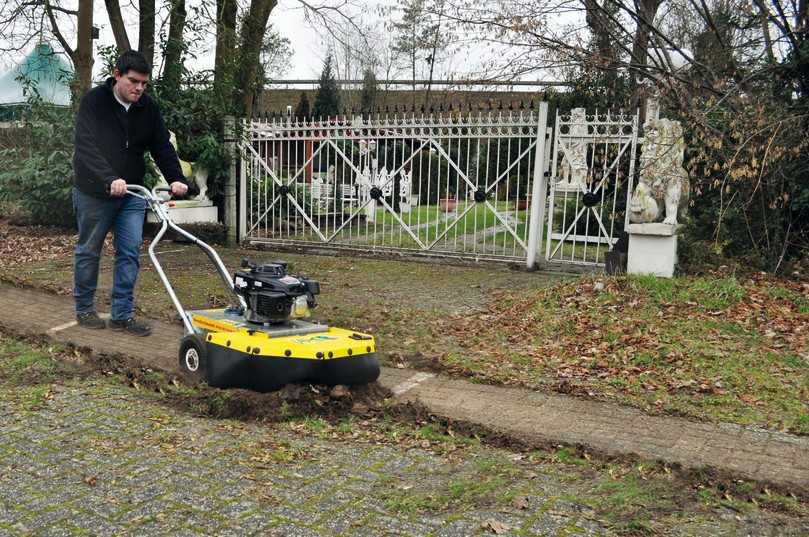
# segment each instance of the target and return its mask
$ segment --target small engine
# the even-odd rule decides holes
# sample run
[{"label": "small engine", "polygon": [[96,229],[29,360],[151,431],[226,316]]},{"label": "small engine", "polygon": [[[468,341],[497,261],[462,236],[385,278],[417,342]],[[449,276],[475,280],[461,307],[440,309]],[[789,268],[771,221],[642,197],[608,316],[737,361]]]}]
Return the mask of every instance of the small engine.
[{"label": "small engine", "polygon": [[248,322],[258,324],[279,324],[287,322],[292,318],[308,317],[309,311],[316,306],[315,295],[319,294],[320,287],[318,282],[301,277],[297,277],[287,274],[287,263],[280,261],[257,265],[244,258],[241,267],[250,270],[234,272],[234,290],[245,299],[247,306],[244,317]]}]

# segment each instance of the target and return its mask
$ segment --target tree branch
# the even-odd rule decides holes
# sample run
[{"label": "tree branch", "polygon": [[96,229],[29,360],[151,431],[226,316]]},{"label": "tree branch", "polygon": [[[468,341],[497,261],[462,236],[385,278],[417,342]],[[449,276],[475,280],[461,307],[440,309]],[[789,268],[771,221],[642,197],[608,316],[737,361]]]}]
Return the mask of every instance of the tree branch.
[{"label": "tree branch", "polygon": [[74,51],[66,41],[59,28],[53,12],[53,7],[50,2],[51,1],[46,0],[45,5],[45,9],[52,26],[52,32],[68,55],[73,59],[75,55]]},{"label": "tree branch", "polygon": [[121,13],[120,5],[118,0],[105,0],[107,10],[116,45],[120,52],[127,51],[131,49],[130,43]]}]

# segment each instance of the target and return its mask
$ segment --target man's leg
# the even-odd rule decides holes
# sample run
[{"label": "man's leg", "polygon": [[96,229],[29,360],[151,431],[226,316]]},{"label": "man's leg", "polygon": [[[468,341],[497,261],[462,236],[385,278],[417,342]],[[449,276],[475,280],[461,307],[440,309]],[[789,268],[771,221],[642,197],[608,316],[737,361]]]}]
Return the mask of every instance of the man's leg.
[{"label": "man's leg", "polygon": [[122,201],[122,205],[115,219],[113,229],[113,244],[115,251],[112,297],[111,319],[121,321],[129,319],[133,316],[133,293],[139,270],[139,259],[145,209],[145,203],[142,199],[132,196],[126,196]]},{"label": "man's leg", "polygon": [[[74,188],[73,195],[73,201],[78,227],[78,238],[74,253],[74,288],[73,292],[77,317],[88,320],[90,324],[96,319],[94,297],[97,285],[100,255],[103,247],[104,240],[112,225],[117,207],[115,202],[92,197]],[[103,325],[91,327],[101,328]]]}]

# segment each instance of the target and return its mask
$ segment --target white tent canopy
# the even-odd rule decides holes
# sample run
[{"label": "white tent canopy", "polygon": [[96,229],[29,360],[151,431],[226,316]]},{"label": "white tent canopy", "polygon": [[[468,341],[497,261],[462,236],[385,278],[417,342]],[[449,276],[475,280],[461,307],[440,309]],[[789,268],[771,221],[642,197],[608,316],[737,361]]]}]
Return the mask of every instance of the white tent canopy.
[{"label": "white tent canopy", "polygon": [[0,76],[0,105],[21,104],[28,102],[31,90],[35,90],[44,102],[59,105],[69,105],[71,99],[69,81],[72,75],[72,70],[48,43],[39,43],[34,49],[20,64]]}]

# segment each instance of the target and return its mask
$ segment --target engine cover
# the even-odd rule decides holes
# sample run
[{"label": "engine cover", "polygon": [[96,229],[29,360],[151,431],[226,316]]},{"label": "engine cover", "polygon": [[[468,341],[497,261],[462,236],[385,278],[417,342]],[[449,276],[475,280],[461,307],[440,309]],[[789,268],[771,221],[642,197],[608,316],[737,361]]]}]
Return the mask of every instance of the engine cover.
[{"label": "engine cover", "polygon": [[262,324],[277,324],[289,322],[295,301],[300,297],[305,297],[308,308],[314,308],[316,304],[314,296],[320,291],[318,282],[304,278],[287,274],[287,264],[283,262],[274,262],[260,265],[256,265],[247,260],[243,260],[242,267],[250,270],[234,272],[234,290],[244,298],[247,305],[245,313],[245,320],[251,323]]}]

